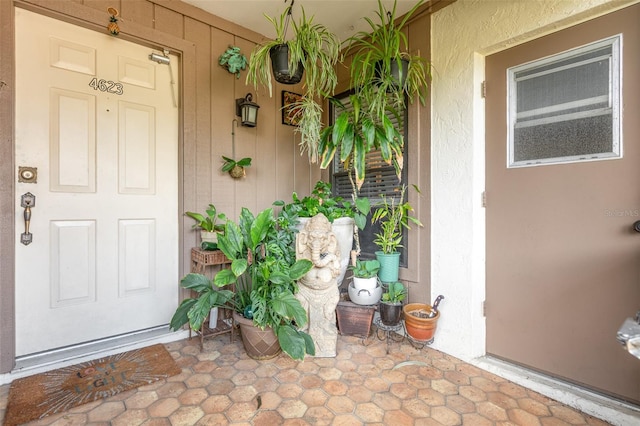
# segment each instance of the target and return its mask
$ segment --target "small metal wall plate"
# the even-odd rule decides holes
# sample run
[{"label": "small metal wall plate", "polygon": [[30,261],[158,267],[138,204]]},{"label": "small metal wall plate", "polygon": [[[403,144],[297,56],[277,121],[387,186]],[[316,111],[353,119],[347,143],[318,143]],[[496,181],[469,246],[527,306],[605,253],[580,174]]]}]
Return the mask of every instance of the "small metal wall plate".
[{"label": "small metal wall plate", "polygon": [[33,167],[19,166],[18,175],[18,183],[37,183],[37,167]]}]

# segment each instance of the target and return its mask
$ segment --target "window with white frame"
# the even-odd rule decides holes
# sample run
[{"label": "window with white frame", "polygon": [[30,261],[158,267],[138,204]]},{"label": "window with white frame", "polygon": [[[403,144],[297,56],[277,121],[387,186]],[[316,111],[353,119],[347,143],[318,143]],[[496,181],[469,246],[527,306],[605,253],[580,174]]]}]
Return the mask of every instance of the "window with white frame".
[{"label": "window with white frame", "polygon": [[534,166],[546,164],[620,158],[622,153],[620,113],[621,97],[621,60],[621,35],[508,69],[508,167]]}]

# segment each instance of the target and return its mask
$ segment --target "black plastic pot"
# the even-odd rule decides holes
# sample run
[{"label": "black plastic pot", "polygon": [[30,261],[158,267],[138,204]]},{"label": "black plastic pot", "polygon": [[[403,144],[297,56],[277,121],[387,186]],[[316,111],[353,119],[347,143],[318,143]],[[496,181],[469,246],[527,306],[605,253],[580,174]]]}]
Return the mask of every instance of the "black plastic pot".
[{"label": "black plastic pot", "polygon": [[[401,67],[398,66],[398,61],[391,59],[391,77],[394,82],[395,88],[400,88],[404,87],[404,86],[408,72],[409,61],[406,59],[401,59],[400,63]],[[381,74],[382,62],[378,61],[375,65],[375,70],[376,76],[379,80],[381,78]],[[400,74],[400,70],[402,70],[402,74]]]},{"label": "black plastic pot", "polygon": [[275,80],[280,83],[290,85],[299,83],[301,80],[303,75],[304,69],[302,62],[299,63],[295,73],[296,74],[290,75],[288,64],[289,54],[289,48],[287,44],[281,44],[270,48],[270,55],[272,66],[272,70]]},{"label": "black plastic pot", "polygon": [[380,318],[383,325],[389,326],[393,326],[397,325],[400,321],[401,316],[403,309],[402,303],[398,302],[396,303],[380,302],[379,306],[380,314]]}]

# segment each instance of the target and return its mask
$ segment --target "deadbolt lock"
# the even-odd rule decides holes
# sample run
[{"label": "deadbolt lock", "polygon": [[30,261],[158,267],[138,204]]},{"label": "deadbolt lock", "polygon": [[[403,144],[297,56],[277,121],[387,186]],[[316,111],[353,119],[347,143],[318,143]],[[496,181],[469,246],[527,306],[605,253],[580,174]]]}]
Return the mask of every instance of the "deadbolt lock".
[{"label": "deadbolt lock", "polygon": [[18,183],[37,183],[37,167],[31,167],[19,166],[18,175]]}]

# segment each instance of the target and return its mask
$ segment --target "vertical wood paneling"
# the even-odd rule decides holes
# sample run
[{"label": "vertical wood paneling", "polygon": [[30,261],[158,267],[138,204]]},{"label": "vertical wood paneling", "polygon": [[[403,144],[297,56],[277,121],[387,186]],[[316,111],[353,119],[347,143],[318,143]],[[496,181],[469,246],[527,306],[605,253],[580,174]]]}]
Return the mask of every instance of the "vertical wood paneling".
[{"label": "vertical wood paneling", "polygon": [[154,28],[159,29],[167,33],[181,38],[184,37],[184,19],[183,15],[158,5],[154,5]]},{"label": "vertical wood paneling", "polygon": [[[181,85],[183,92],[181,101],[183,113],[181,122],[182,130],[182,143],[179,152],[179,175],[182,179],[182,196],[179,200],[179,212],[185,212],[193,209],[196,198],[196,185],[197,177],[195,168],[191,165],[195,164],[197,155],[196,138],[197,133],[195,128],[196,116],[196,88],[194,84],[186,84],[195,81],[196,71],[196,64],[195,45],[185,51],[181,59],[183,84]],[[182,260],[180,270],[185,273],[189,271],[190,265],[191,247],[196,246],[196,235],[192,231],[193,220],[183,215],[181,219],[180,235]],[[181,297],[188,296],[188,290],[182,290]]]},{"label": "vertical wood paneling", "polygon": [[185,19],[185,38],[196,45],[195,64],[195,81],[184,83],[195,84],[196,116],[195,125],[195,148],[196,152],[195,163],[184,165],[188,167],[195,167],[196,200],[186,200],[185,208],[191,211],[204,211],[210,200],[212,177],[212,168],[210,163],[211,155],[211,126],[210,103],[211,83],[210,79],[211,65],[210,27],[198,21],[189,18]]},{"label": "vertical wood paneling", "polygon": [[282,124],[282,90],[300,94],[303,94],[303,89],[301,84],[291,86],[278,83],[275,87],[274,98],[274,105],[276,117],[275,124],[278,143],[277,149],[278,161],[277,159],[278,198],[284,199],[287,203],[291,201],[291,196],[294,191],[300,194],[306,195],[310,193],[308,179],[308,172],[309,164],[306,153],[301,156],[299,143],[302,137],[296,131],[295,127]]},{"label": "vertical wood paneling", "polygon": [[[229,46],[234,44],[234,36],[212,27],[211,32],[211,43],[212,57],[211,80],[211,155],[212,183],[210,199],[218,208],[222,212],[232,219],[237,218],[238,211],[235,200],[236,191],[233,179],[225,172],[221,172],[222,160],[221,155],[232,158],[232,131],[238,133],[238,129],[232,129],[235,114],[234,87],[237,81],[234,75],[228,72],[220,66],[216,66],[219,57]],[[247,74],[243,73],[242,79]],[[246,54],[245,49],[241,50]]]},{"label": "vertical wood paneling", "polygon": [[147,1],[139,1],[123,1],[121,4],[120,16],[125,20],[137,23],[149,28],[154,28],[154,15],[153,4]]},{"label": "vertical wood paneling", "polygon": [[[263,160],[262,155],[258,155],[257,147],[264,143],[269,136],[264,131],[269,128],[269,119],[264,120],[265,116],[269,117],[268,108],[264,108],[264,99],[259,91],[257,93],[252,86],[246,85],[246,72],[242,72],[240,80],[228,73],[226,77],[232,76],[232,82],[234,101],[229,107],[235,118],[235,105],[235,99],[244,98],[247,93],[252,93],[254,102],[258,103],[261,107],[258,114],[258,125],[254,128],[239,126],[235,129],[235,152],[236,160],[246,157],[252,158],[252,166],[246,169],[247,177],[241,179],[233,180],[227,175],[224,179],[235,189],[234,206],[235,218],[243,206],[255,213],[267,206],[259,206],[257,202],[258,192],[263,191],[270,191],[262,184],[268,180],[263,174],[264,166],[269,167],[269,163]],[[234,42],[248,58],[254,45],[246,40],[236,37]],[[214,53],[216,62],[218,58],[228,46]]]},{"label": "vertical wood paneling", "polygon": [[84,0],[82,5],[104,12],[106,12],[109,7],[115,7],[120,13],[122,10],[122,6],[123,0]]}]

